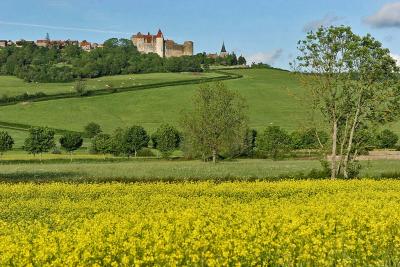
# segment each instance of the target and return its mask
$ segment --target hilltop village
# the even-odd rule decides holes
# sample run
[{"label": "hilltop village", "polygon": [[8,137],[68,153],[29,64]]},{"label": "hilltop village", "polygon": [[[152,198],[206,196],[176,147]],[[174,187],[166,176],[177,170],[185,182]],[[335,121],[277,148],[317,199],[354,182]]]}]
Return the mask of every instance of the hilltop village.
[{"label": "hilltop village", "polygon": [[[186,41],[182,44],[178,44],[174,40],[166,39],[160,28],[155,36],[149,32],[146,35],[139,32],[131,37],[132,44],[135,45],[139,52],[146,54],[151,53],[157,54],[163,58],[187,56],[194,56],[194,41]],[[97,48],[103,48],[104,44],[84,40],[80,41],[67,39],[68,40],[51,40],[49,34],[47,34],[45,39],[39,39],[35,41],[24,40],[22,39],[17,41],[7,40],[0,40],[0,48],[8,47],[10,46],[21,47],[25,44],[33,44],[39,47],[46,47],[48,48],[53,47],[62,49],[68,46],[78,46],[84,51],[89,52]],[[219,57],[223,58],[229,55],[225,48],[225,44],[223,43],[220,54],[214,53],[207,54],[208,59],[209,58],[215,59]]]},{"label": "hilltop village", "polygon": [[122,74],[176,72],[201,72],[209,70],[213,66],[246,66],[246,59],[242,56],[237,57],[234,52],[228,53],[223,42],[220,53],[194,53],[194,41],[186,41],[181,44],[166,38],[163,31],[159,30],[156,34],[143,34],[139,32],[129,39],[123,38],[111,38],[101,43],[73,40],[52,40],[48,33],[45,38],[34,41],[22,40],[15,41],[5,40],[0,40],[0,75],[8,75],[15,76],[29,82],[68,82],[80,79]]}]

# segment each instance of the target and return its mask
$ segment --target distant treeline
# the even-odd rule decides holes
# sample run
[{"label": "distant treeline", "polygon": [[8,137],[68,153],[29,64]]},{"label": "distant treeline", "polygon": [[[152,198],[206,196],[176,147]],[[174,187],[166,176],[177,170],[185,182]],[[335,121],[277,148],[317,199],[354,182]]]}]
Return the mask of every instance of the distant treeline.
[{"label": "distant treeline", "polygon": [[235,55],[230,55],[224,59],[219,60],[213,59],[207,59],[206,54],[199,54],[195,56],[187,56],[176,58],[162,58],[156,54],[141,54],[130,40],[113,38],[108,40],[104,43],[104,47],[94,49],[90,52],[85,52],[79,46],[73,45],[66,46],[65,48],[53,47],[39,47],[34,44],[26,42],[21,47],[11,46],[0,49],[0,75],[11,75],[16,76],[28,82],[68,82],[75,79],[86,78],[92,78],[110,75],[141,73],[164,72],[199,72],[203,71],[202,65],[206,64],[223,63],[227,65],[234,65],[238,64],[238,60]]}]

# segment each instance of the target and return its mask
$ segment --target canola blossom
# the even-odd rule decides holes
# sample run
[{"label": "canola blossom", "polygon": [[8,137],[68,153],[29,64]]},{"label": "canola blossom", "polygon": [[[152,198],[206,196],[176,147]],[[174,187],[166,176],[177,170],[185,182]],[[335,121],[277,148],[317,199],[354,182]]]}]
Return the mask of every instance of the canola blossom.
[{"label": "canola blossom", "polygon": [[61,183],[41,184],[0,184],[0,266],[222,266],[295,266],[299,265],[316,266],[400,266],[400,181],[390,180],[377,181],[369,180],[353,181],[289,181],[272,183],[266,182],[236,182],[215,184],[210,182],[169,184],[164,183],[148,184],[65,184]]}]

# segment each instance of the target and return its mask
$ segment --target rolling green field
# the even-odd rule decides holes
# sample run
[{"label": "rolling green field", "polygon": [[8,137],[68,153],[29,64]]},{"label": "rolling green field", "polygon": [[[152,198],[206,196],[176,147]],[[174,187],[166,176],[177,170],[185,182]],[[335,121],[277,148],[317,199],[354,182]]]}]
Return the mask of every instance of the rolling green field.
[{"label": "rolling green field", "polygon": [[[81,131],[84,125],[92,121],[100,123],[107,132],[111,131],[117,127],[135,124],[143,125],[149,132],[153,131],[162,123],[168,122],[177,125],[183,109],[190,108],[190,101],[198,85],[184,85],[171,87],[150,89],[139,91],[122,93],[104,96],[87,97],[79,99],[67,99],[33,103],[23,103],[11,106],[0,107],[0,121],[11,122],[33,125],[45,125],[57,128]],[[254,69],[250,70],[232,70],[245,76],[240,79],[225,82],[231,89],[236,90],[246,98],[249,108],[250,127],[261,129],[269,125],[281,125],[289,130],[293,130],[303,126],[309,117],[306,106],[295,95],[302,95],[303,89],[298,86],[298,82],[292,74],[283,71],[262,69]]]},{"label": "rolling green field", "polygon": [[[166,82],[187,80],[207,78],[217,77],[221,75],[214,73],[152,73],[148,74],[135,74],[111,76],[107,76],[99,78],[89,79],[85,79],[87,91],[102,89],[109,87],[117,88],[122,87],[136,86],[157,83]],[[66,83],[28,83],[14,76],[0,76],[0,95],[12,96],[19,95],[24,93],[31,94],[42,92],[49,95],[63,93],[74,92],[74,82]]]}]

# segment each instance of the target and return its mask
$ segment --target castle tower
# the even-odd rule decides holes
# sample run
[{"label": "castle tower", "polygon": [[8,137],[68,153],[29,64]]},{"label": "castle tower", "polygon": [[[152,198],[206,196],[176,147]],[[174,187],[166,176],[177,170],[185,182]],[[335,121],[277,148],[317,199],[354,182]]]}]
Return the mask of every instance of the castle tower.
[{"label": "castle tower", "polygon": [[191,41],[185,41],[183,45],[183,55],[186,56],[192,56],[193,54],[194,49],[193,46],[193,42]]},{"label": "castle tower", "polygon": [[156,44],[155,51],[161,58],[165,57],[165,46],[164,37],[162,32],[159,28],[159,30],[156,36]]},{"label": "castle tower", "polygon": [[220,57],[226,57],[228,54],[226,50],[224,42],[223,41],[222,49],[221,47]]}]

